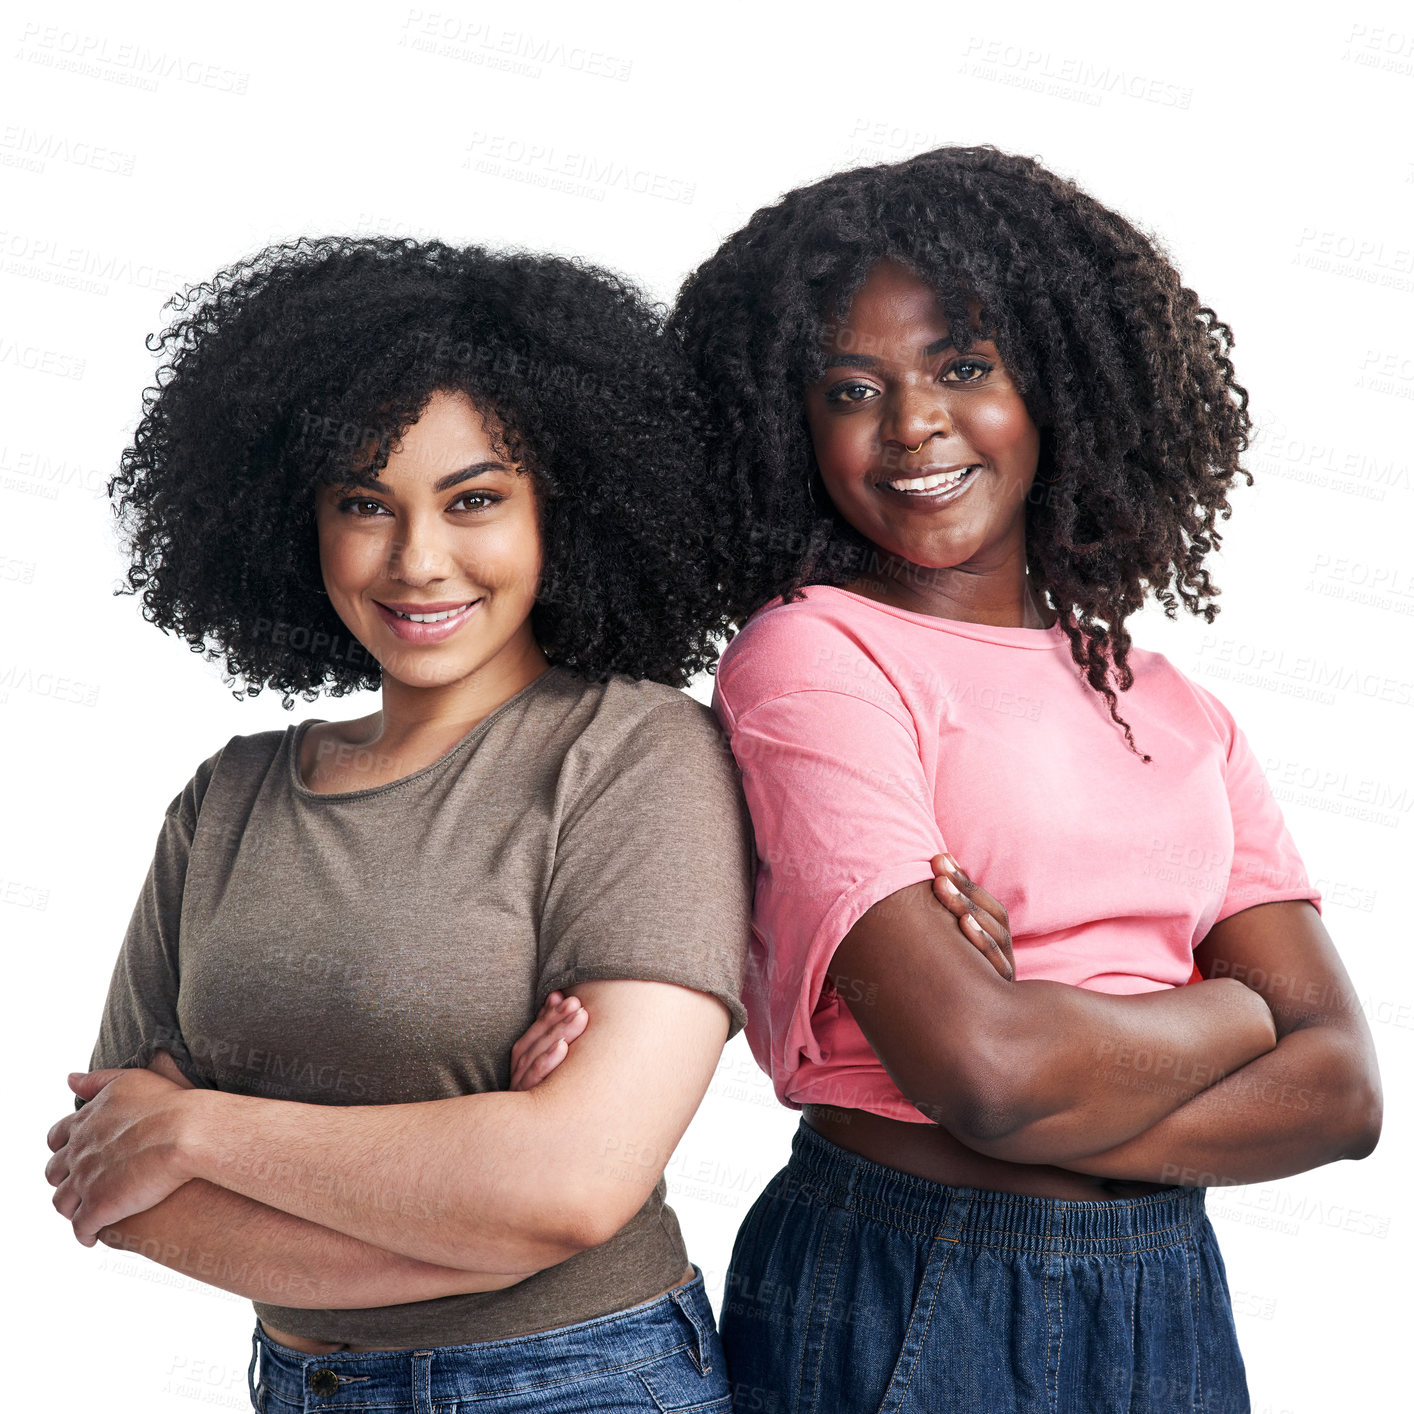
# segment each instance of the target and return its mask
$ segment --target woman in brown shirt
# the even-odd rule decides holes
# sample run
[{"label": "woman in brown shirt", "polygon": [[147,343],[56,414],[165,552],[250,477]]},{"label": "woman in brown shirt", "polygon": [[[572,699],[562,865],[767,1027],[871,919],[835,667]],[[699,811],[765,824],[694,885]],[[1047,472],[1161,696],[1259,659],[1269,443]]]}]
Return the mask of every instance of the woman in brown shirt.
[{"label": "woman in brown shirt", "polygon": [[[190,292],[160,344],[168,360],[114,484],[146,617],[226,664],[233,683],[295,695],[379,688],[377,712],[234,738],[202,764],[170,807],[114,973],[90,1075],[72,1081],[83,1107],[51,1130],[53,1200],[82,1242],[124,1247],[256,1301],[251,1396],[257,1408],[361,1406],[452,1409],[728,1408],[730,1400],[712,1314],[664,1193],[662,1171],[705,1091],[723,1043],[745,1020],[738,994],[750,923],[751,839],[735,768],[707,709],[677,689],[710,664],[724,615],[704,528],[713,487],[697,452],[692,392],[638,293],[611,275],[563,260],[379,239],[325,240],[269,250]],[[574,1055],[536,1083],[576,1036]]]}]

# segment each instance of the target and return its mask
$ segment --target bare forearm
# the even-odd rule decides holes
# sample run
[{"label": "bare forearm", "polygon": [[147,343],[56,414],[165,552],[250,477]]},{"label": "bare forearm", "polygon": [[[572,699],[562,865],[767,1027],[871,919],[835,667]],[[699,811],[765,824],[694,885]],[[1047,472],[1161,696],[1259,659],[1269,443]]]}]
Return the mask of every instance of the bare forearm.
[{"label": "bare forearm", "polygon": [[101,1231],[100,1240],[115,1250],[129,1251],[202,1282],[257,1301],[297,1308],[349,1309],[398,1304],[469,1292],[501,1289],[528,1275],[482,1274],[428,1264],[383,1249],[262,1204],[202,1180],[192,1180],[147,1211]]},{"label": "bare forearm", "polygon": [[[1013,1162],[1055,1163],[1122,1143],[1147,1130],[1194,1095],[1275,1045],[1275,1025],[1266,1001],[1232,978],[1120,997],[1047,980],[1007,981],[966,939],[956,918],[941,913],[929,884],[912,884],[871,907],[847,934],[833,956],[829,976],[896,1086],[921,1111],[976,1151]],[[1157,1066],[1170,1083],[1168,1092],[1125,1084],[1146,1065]]]},{"label": "bare forearm", "polygon": [[1372,1087],[1361,1041],[1318,1026],[1284,1035],[1277,1047],[1183,1105],[1153,1127],[1126,1143],[1061,1165],[1096,1176],[1198,1186],[1261,1182],[1294,1175],[1340,1159],[1365,1157],[1372,1149],[1380,1131],[1378,1083]]},{"label": "bare forearm", "polygon": [[1276,1037],[1266,1005],[1241,986],[1204,984],[1127,996],[1114,996],[1056,983],[1032,981],[1012,984],[1002,1006],[991,1010],[994,1029],[986,1049],[991,1067],[1004,1067],[1003,1104],[990,1128],[985,1123],[958,1137],[981,1152],[1016,1163],[1056,1163],[1124,1143],[1144,1132],[1240,1067],[1271,1050]]},{"label": "bare forearm", "polygon": [[649,1201],[708,1084],[729,1026],[729,1008],[713,995],[670,982],[613,979],[585,981],[576,989],[599,1024],[575,1040],[575,1052],[532,1090],[485,1092],[426,1102],[344,1106],[296,1103],[203,1089],[188,1089],[141,1071],[102,1071],[73,1082],[88,1104],[50,1129],[47,1174],[56,1187],[55,1207],[73,1222],[78,1240],[92,1244],[100,1229],[156,1206],[185,1183],[201,1180],[375,1247],[439,1267],[503,1277],[505,1286],[611,1240]]},{"label": "bare forearm", "polygon": [[493,1092],[451,1100],[387,1106],[320,1106],[209,1092],[191,1092],[196,1115],[185,1146],[192,1174],[294,1216],[431,1264],[514,1275],[544,1269],[582,1249],[565,1236],[576,1212],[572,1165],[543,1152],[549,1139],[530,1093]]}]

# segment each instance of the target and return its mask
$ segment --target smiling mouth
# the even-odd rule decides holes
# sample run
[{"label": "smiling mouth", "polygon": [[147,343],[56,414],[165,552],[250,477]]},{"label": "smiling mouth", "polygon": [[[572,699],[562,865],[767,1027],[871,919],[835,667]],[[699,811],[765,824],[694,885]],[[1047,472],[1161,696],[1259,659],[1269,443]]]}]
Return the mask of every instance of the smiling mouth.
[{"label": "smiling mouth", "polygon": [[440,623],[457,616],[479,600],[465,602],[451,608],[434,612],[421,613],[405,612],[386,605],[382,606],[398,618],[410,622],[425,624]]},{"label": "smiling mouth", "polygon": [[964,467],[929,473],[919,477],[889,479],[878,482],[879,486],[905,494],[927,495],[959,486],[981,467],[976,464]]}]

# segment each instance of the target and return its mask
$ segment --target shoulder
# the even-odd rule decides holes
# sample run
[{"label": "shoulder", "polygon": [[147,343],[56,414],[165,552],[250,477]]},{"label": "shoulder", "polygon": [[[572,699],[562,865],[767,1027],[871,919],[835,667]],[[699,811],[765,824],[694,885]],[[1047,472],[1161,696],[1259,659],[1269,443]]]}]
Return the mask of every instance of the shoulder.
[{"label": "shoulder", "polygon": [[650,758],[701,760],[722,754],[720,731],[711,710],[682,690],[654,681],[613,674],[604,682],[590,682],[563,671],[558,689],[560,703],[573,707],[574,752],[585,762],[609,768]]},{"label": "shoulder", "polygon": [[[232,737],[209,761],[216,763],[216,768],[223,777],[253,771],[265,772],[281,752],[292,731],[287,727]],[[310,719],[310,726],[324,719]]]},{"label": "shoulder", "polygon": [[901,709],[900,697],[880,659],[880,622],[850,595],[828,586],[805,586],[803,598],[787,603],[774,599],[757,611],[726,647],[718,666],[714,704],[732,720],[777,697],[800,692],[834,692]]},{"label": "shoulder", "polygon": [[198,765],[186,786],[168,807],[168,814],[180,814],[191,826],[207,800],[240,788],[243,782],[263,778],[279,755],[289,729],[276,729],[253,734],[236,736]]},{"label": "shoulder", "polygon": [[1207,736],[1220,742],[1225,754],[1231,749],[1237,727],[1231,712],[1219,698],[1172,662],[1164,653],[1154,650],[1132,647],[1128,655],[1128,663],[1134,675],[1134,685],[1154,710],[1193,736]]},{"label": "shoulder", "polygon": [[564,819],[572,822],[591,815],[609,838],[633,837],[657,841],[665,849],[673,839],[693,838],[720,858],[724,849],[730,858],[747,829],[740,776],[731,749],[711,710],[681,690],[616,674],[604,683],[584,685],[577,733],[567,744],[559,763],[556,789]]}]

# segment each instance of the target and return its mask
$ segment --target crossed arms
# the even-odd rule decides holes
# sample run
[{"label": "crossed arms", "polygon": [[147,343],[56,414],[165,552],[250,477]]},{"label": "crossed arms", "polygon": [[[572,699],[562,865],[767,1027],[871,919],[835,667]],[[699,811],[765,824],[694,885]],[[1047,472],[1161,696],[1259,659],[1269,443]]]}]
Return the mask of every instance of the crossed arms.
[{"label": "crossed arms", "polygon": [[869,908],[837,947],[829,973],[873,997],[870,1006],[852,1002],[850,1011],[903,1095],[969,1147],[1001,1160],[1054,1165],[1104,1177],[1192,1185],[1258,1182],[1283,1177],[1339,1159],[1366,1157],[1378,1142],[1382,1096],[1372,1038],[1348,977],[1317,911],[1308,901],[1265,903],[1235,913],[1212,928],[1194,954],[1205,982],[1134,996],[1112,996],[1047,981],[1008,981],[960,923],[966,913],[989,920],[973,900],[945,912],[927,881],[903,889]]},{"label": "crossed arms", "polygon": [[183,1087],[169,1061],[152,1070],[97,1072],[80,1086],[95,1096],[49,1131],[54,1204],[88,1245],[99,1239],[251,1299],[305,1308],[350,1308],[392,1304],[504,1287],[610,1239],[645,1203],[707,1089],[727,1034],[730,1017],[722,1001],[671,983],[597,980],[575,990],[595,1019],[551,1075],[535,1088],[384,1107],[307,1105]]}]

